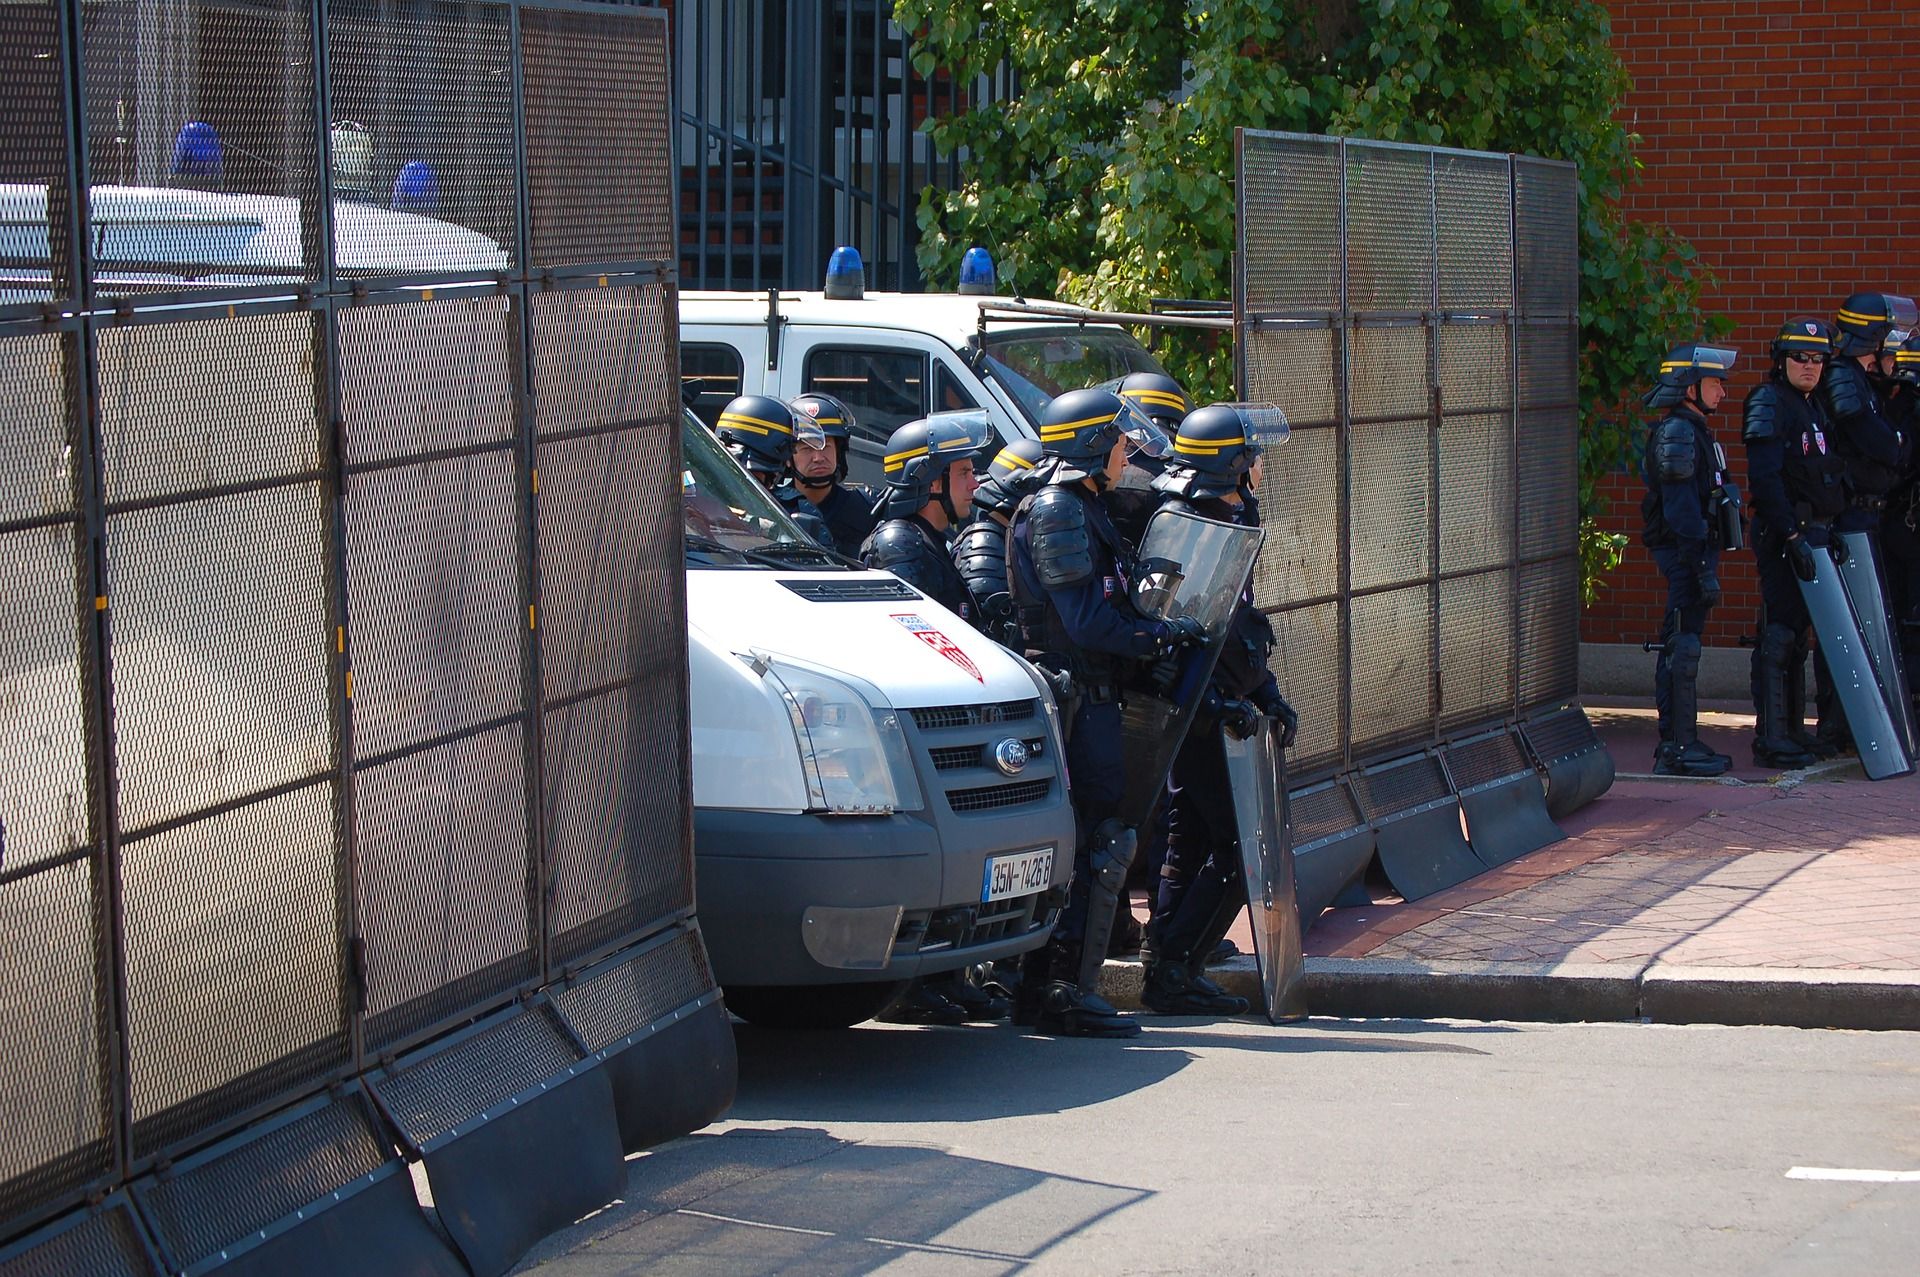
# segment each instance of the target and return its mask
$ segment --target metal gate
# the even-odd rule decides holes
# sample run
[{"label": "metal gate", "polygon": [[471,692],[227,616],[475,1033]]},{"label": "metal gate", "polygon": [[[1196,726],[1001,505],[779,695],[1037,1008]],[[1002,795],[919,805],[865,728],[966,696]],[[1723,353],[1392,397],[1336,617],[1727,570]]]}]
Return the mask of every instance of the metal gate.
[{"label": "metal gate", "polygon": [[[0,1271],[366,1270],[503,1271],[535,1237],[604,1203],[622,1184],[621,1151],[703,1122],[731,1099],[732,1046],[693,919],[666,26],[661,12],[559,0],[26,0],[0,7],[0,54],[14,126],[0,156],[0,791],[0,1240]],[[402,1154],[427,1162],[444,1235],[417,1208]]]},{"label": "metal gate", "polygon": [[1420,897],[1560,836],[1549,818],[1593,799],[1611,783],[1611,763],[1578,706],[1577,381],[1577,179],[1573,166],[1534,158],[1245,130],[1239,137],[1236,346],[1242,395],[1283,405],[1294,437],[1268,459],[1261,510],[1270,536],[1256,574],[1256,594],[1276,627],[1283,686],[1303,721],[1293,762],[1295,842],[1303,910],[1309,919],[1357,878],[1374,855],[1402,895]]}]

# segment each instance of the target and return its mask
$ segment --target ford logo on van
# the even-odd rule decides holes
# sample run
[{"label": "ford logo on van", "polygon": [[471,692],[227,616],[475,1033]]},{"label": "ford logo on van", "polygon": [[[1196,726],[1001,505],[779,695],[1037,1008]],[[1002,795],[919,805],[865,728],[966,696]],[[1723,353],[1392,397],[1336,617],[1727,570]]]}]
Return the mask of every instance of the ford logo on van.
[{"label": "ford logo on van", "polygon": [[1001,741],[993,748],[993,759],[996,767],[1006,776],[1011,777],[1021,774],[1029,760],[1029,752],[1024,742],[1016,738],[1008,738]]}]

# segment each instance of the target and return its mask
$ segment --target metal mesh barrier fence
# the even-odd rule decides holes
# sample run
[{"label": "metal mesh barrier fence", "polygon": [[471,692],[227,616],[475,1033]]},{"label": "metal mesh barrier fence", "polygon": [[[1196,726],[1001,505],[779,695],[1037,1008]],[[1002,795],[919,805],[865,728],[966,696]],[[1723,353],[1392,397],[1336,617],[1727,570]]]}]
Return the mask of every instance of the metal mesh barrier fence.
[{"label": "metal mesh barrier fence", "polygon": [[[484,1014],[538,1019],[568,1080],[597,1066],[539,999],[580,972],[629,971],[620,988],[659,985],[635,942],[690,930],[692,899],[665,17],[655,10],[587,4],[250,0],[29,0],[0,7],[0,50],[13,126],[0,155],[0,717],[0,1272],[216,1267],[333,1208],[328,1246],[390,1242],[427,1266],[458,1263],[417,1215],[395,1154],[412,1138],[362,1075],[408,1078],[407,1053]],[[483,1070],[451,1071],[444,1102],[489,1118],[507,1096]],[[674,1008],[606,1001],[607,1025],[714,1000],[705,962]],[[576,1118],[598,1093],[571,1088]],[[454,1232],[469,1261],[486,1242]]]},{"label": "metal mesh barrier fence", "polygon": [[[1571,703],[1577,693],[1577,179],[1572,166],[1532,158],[1250,131],[1240,135],[1236,331],[1242,397],[1280,403],[1293,423],[1293,438],[1266,459],[1261,513],[1270,531],[1254,583],[1279,637],[1275,667],[1303,722],[1289,773],[1302,790],[1425,750],[1443,762],[1448,742]],[[1378,784],[1361,786],[1372,798],[1354,824],[1381,829],[1404,812]],[[1498,863],[1511,849],[1482,827],[1462,868]]]}]

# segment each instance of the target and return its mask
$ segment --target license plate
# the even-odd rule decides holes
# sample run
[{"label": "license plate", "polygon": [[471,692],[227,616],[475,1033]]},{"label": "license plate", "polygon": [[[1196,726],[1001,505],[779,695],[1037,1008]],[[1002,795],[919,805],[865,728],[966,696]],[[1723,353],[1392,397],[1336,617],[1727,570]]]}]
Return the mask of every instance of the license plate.
[{"label": "license plate", "polygon": [[981,901],[986,903],[1045,891],[1050,887],[1054,848],[1047,847],[992,857],[985,862]]}]

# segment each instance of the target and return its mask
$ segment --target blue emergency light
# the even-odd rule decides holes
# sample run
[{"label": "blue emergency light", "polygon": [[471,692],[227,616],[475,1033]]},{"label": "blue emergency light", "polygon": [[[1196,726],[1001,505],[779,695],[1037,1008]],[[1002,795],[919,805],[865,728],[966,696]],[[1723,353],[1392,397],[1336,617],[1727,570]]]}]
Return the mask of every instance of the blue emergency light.
[{"label": "blue emergency light", "polygon": [[857,249],[849,245],[843,245],[833,250],[827,268],[824,287],[825,298],[842,300],[861,300],[864,295],[864,268],[862,259]]},{"label": "blue emergency light", "polygon": [[978,245],[967,249],[960,264],[958,291],[960,295],[992,295],[995,291],[997,282],[994,264],[988,250]]},{"label": "blue emergency light", "polygon": [[431,166],[424,161],[414,160],[407,162],[401,169],[393,185],[391,206],[394,210],[430,213],[438,209],[437,177]]},{"label": "blue emergency light", "polygon": [[171,171],[174,176],[197,178],[218,177],[223,173],[223,148],[217,132],[211,124],[201,121],[193,121],[184,125],[177,134],[172,154]]}]

